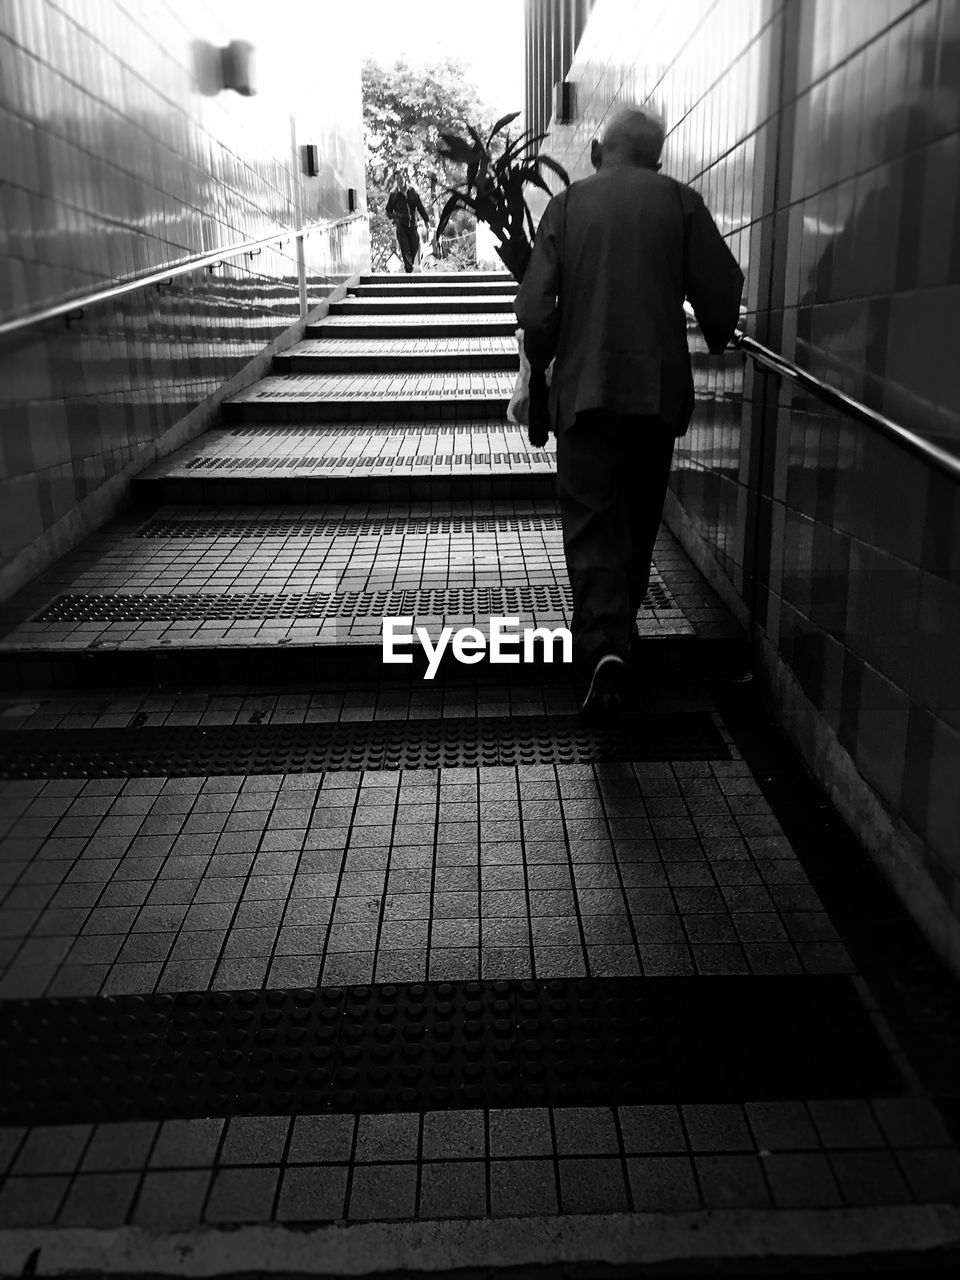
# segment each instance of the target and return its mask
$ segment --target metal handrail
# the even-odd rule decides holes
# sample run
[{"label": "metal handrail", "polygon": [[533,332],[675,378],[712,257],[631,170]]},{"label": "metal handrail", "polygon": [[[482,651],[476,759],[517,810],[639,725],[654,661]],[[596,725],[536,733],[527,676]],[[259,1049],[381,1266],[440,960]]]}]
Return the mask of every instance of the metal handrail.
[{"label": "metal handrail", "polygon": [[960,459],[811,374],[738,329],[734,333],[733,344],[761,366],[782,377],[786,377],[809,390],[819,398],[857,420],[872,427],[927,462],[931,463],[956,480],[960,480]]},{"label": "metal handrail", "polygon": [[72,314],[150,286],[159,285],[173,278],[241,255],[248,254],[274,243],[281,245],[290,239],[304,239],[317,232],[324,231],[343,224],[363,219],[367,215],[356,213],[338,219],[306,225],[297,229],[281,229],[267,236],[182,259],[162,269],[156,269],[82,296],[0,324],[0,338],[47,321]]}]

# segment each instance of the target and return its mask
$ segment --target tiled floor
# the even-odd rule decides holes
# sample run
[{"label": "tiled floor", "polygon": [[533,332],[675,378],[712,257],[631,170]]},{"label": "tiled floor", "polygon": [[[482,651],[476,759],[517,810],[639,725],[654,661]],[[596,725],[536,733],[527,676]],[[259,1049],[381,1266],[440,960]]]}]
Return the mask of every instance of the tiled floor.
[{"label": "tiled floor", "polygon": [[514,977],[850,972],[850,959],[747,767],[738,762],[426,770],[313,775],[24,781],[3,784],[5,963],[0,996],[89,995],[171,990]]},{"label": "tiled floor", "polygon": [[469,1110],[351,1116],[338,1114],[155,1121],[3,1131],[3,1167],[10,1172],[0,1192],[0,1221],[18,1220],[25,1225],[189,1227],[202,1223],[361,1221],[740,1209],[798,1209],[894,1205],[950,1198],[960,1170],[958,1156],[935,1108],[923,1100],[891,1099],[755,1103]]},{"label": "tiled floor", "polygon": [[[634,674],[635,742],[705,721],[722,750],[628,751],[583,763],[395,767],[340,763],[316,772],[274,771],[264,755],[247,773],[169,763],[144,777],[129,751],[111,771],[77,765],[75,777],[12,766],[0,789],[0,1034],[29,1008],[66,1027],[78,1009],[141,1009],[151,1000],[276,1000],[281,992],[339,989],[358,1001],[371,984],[442,996],[443,984],[580,981],[587,1004],[608,979],[647,992],[671,983],[706,984],[711,1004],[727,982],[785,994],[797,984],[838,983],[870,1033],[884,1088],[865,1078],[859,1098],[822,1084],[705,1102],[702,1089],[648,1103],[494,1105],[489,1099],[439,1110],[424,1097],[394,1110],[327,1110],[285,1102],[263,1116],[263,1096],[237,1091],[220,1111],[143,1112],[109,1123],[93,1109],[76,1122],[0,1127],[0,1228],[141,1227],[156,1232],[274,1222],[302,1226],[419,1220],[550,1220],[553,1236],[581,1215],[688,1214],[698,1227],[724,1214],[795,1210],[847,1212],[960,1202],[952,1040],[944,1036],[935,971],[870,867],[855,865],[840,827],[810,825],[826,810],[748,692],[713,660],[738,634],[729,616],[668,534],[657,543],[651,607],[639,615],[648,656],[672,636],[696,647],[700,674],[661,658]],[[150,470],[138,483],[144,506],[56,565],[8,608],[5,648],[90,655],[143,646],[357,645],[379,633],[381,616],[401,606],[439,625],[525,600],[519,614],[558,623],[569,606],[555,503],[536,488],[553,464],[501,418],[516,359],[510,293],[494,278],[475,312],[457,306],[475,282],[411,278],[430,293],[403,296],[404,281],[385,280],[314,327],[296,354],[457,359],[459,371],[273,375],[238,400],[265,405],[278,424],[222,427]],[[209,745],[260,726],[274,735],[365,724],[372,738],[420,733],[426,722],[567,724],[576,709],[576,688],[542,669],[523,679],[354,679],[281,689],[279,681],[194,688],[12,689],[0,700],[0,756],[15,763],[39,737],[154,734],[194,734]],[[357,474],[422,477],[425,501],[355,501],[345,485]],[[902,1000],[876,935],[889,929],[911,954],[911,1001]],[[454,503],[440,486],[455,475],[483,478],[485,497]],[[329,479],[334,499],[313,505],[289,486],[316,475]],[[242,505],[227,506],[212,484],[220,474],[250,481]],[[396,419],[431,398],[457,422]],[[721,1030],[701,1068],[709,1081],[735,1033]],[[268,1029],[258,1051],[280,1070],[284,1048]],[[643,1023],[635,1031],[642,1054],[657,1054],[656,1033]],[[176,506],[153,498],[171,478],[180,486]],[[468,407],[480,396],[502,404],[490,419]],[[820,1053],[835,1031],[828,1021],[810,1031]],[[479,372],[469,362],[500,353],[504,366]],[[310,425],[295,425],[312,403],[328,406]],[[184,1044],[184,1064],[204,1043],[202,1029]],[[883,920],[861,928],[860,909]],[[573,1036],[558,1014],[555,1036]],[[354,403],[363,422],[336,407]]]}]

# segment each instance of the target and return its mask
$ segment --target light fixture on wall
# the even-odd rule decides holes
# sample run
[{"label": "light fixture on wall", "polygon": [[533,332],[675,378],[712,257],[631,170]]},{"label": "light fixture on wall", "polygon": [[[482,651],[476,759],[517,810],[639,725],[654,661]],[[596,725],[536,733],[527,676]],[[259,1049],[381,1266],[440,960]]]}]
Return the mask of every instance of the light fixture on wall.
[{"label": "light fixture on wall", "polygon": [[222,48],[204,40],[196,40],[191,44],[192,68],[196,90],[205,96],[215,96],[227,89],[231,89],[243,96],[252,96],[256,95],[254,59],[254,46],[246,41],[234,41]]},{"label": "light fixture on wall", "polygon": [[575,82],[565,80],[557,82],[554,87],[554,121],[558,124],[570,124],[574,118],[576,107],[576,86]]},{"label": "light fixture on wall", "polygon": [[247,41],[236,40],[220,50],[223,88],[233,90],[243,96],[252,96],[256,93],[254,69],[254,46]]},{"label": "light fixture on wall", "polygon": [[347,200],[348,212],[352,213],[357,210],[358,200],[358,193],[356,188],[350,187],[347,190]]},{"label": "light fixture on wall", "polygon": [[308,176],[314,177],[319,175],[320,165],[319,148],[317,144],[303,144],[301,150],[303,172]]}]

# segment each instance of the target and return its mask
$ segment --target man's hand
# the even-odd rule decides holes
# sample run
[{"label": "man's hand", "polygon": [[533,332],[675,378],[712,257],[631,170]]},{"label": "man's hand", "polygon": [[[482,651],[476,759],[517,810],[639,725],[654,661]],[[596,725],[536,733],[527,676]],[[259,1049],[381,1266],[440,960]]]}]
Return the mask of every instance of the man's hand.
[{"label": "man's hand", "polygon": [[543,448],[548,440],[550,429],[550,420],[547,383],[544,369],[531,368],[529,387],[529,412],[528,440],[532,448]]}]

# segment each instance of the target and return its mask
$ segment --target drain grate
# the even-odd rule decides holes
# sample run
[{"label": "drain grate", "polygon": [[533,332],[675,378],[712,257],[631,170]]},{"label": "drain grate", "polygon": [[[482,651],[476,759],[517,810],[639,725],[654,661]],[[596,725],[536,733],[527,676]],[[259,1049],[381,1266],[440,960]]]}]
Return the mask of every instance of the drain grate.
[{"label": "drain grate", "polygon": [[307,469],[322,466],[332,469],[351,469],[361,467],[400,469],[422,467],[515,465],[534,463],[542,464],[550,462],[554,455],[545,451],[469,452],[450,454],[372,454],[341,457],[331,457],[321,454],[291,454],[278,457],[260,456],[230,457],[199,455],[185,464],[186,470],[247,470]]},{"label": "drain grate", "polygon": [[739,977],[470,982],[9,1002],[0,1005],[0,1044],[7,1082],[0,1096],[0,1124],[19,1125],[244,1115],[577,1105],[881,1096],[902,1093],[902,1081],[849,980],[832,976],[767,978]]},{"label": "drain grate", "polygon": [[614,727],[589,727],[577,716],[409,720],[293,725],[172,726],[119,729],[38,730],[0,733],[0,778],[161,777],[573,764],[627,761],[729,760],[729,749],[708,713],[680,713],[625,717]]},{"label": "drain grate", "polygon": [[182,519],[154,519],[139,529],[137,536],[143,538],[215,538],[228,536],[249,537],[315,537],[439,535],[508,532],[534,532],[560,529],[560,517],[535,515],[488,518],[450,517],[405,517],[389,519],[324,518],[310,519],[291,517],[264,518]]},{"label": "drain grate", "polygon": [[[531,585],[517,587],[418,589],[371,592],[311,593],[95,594],[64,594],[31,619],[35,622],[50,625],[128,622],[174,622],[222,620],[321,620],[330,618],[413,617],[418,619],[462,616],[569,615],[572,606],[570,588],[556,584]],[[662,611],[678,609],[665,586],[652,582],[642,607]]]}]

